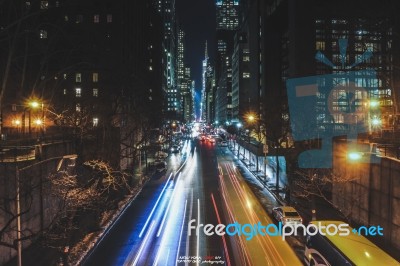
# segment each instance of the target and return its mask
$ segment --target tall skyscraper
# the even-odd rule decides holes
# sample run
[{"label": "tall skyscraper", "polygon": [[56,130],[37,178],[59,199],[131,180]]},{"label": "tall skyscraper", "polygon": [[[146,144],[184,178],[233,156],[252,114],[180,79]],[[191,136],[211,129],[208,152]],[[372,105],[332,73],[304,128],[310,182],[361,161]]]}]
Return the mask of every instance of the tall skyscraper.
[{"label": "tall skyscraper", "polygon": [[175,8],[175,0],[153,0],[153,5],[161,15],[163,20],[163,46],[164,50],[163,59],[163,73],[164,77],[163,84],[163,88],[166,93],[165,106],[165,110],[167,118],[177,119],[180,110],[179,103],[179,96],[177,86],[177,74],[176,64],[178,61],[176,57],[177,47],[177,42]]},{"label": "tall skyscraper", "polygon": [[239,24],[239,0],[217,0],[216,3],[216,8],[217,14],[216,12],[217,24],[217,29],[236,30]]},{"label": "tall skyscraper", "polygon": [[232,119],[232,59],[234,35],[239,25],[239,17],[240,5],[239,0],[218,0],[216,3],[216,45],[217,49],[216,53],[215,74],[216,91],[215,96],[216,97],[215,104],[215,115],[214,119],[222,122],[226,122],[230,123]]},{"label": "tall skyscraper", "polygon": [[184,83],[182,85],[182,93],[181,91],[182,96],[183,116],[184,122],[189,122],[193,120],[194,119],[193,114],[193,105],[192,88],[191,71],[190,67],[185,67],[184,79]]},{"label": "tall skyscraper", "polygon": [[206,111],[206,101],[207,101],[206,97],[206,93],[207,73],[207,67],[209,62],[208,51],[207,42],[206,40],[205,47],[205,54],[204,59],[202,62],[202,80],[201,99],[201,118],[204,122],[206,119],[207,114]]},{"label": "tall skyscraper", "polygon": [[[177,50],[177,94],[179,98],[177,98],[178,105],[179,109],[178,112],[180,117],[178,118],[184,121],[191,121],[190,112],[190,107],[191,103],[190,98],[190,68],[185,66],[185,61],[184,63],[185,55],[185,33],[182,29],[178,29]],[[174,102],[168,102],[169,105],[174,104]]]}]

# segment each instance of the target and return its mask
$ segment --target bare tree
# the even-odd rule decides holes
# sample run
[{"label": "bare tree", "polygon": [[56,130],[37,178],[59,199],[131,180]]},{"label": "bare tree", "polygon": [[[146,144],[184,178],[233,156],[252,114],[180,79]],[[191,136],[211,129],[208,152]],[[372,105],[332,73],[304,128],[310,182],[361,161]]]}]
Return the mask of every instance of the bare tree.
[{"label": "bare tree", "polygon": [[126,172],[121,171],[113,169],[108,163],[103,161],[97,160],[92,160],[84,163],[84,165],[89,166],[93,170],[92,175],[92,179],[97,189],[102,193],[119,192],[123,190],[127,190],[132,193],[131,187],[129,185],[129,179],[133,176]]},{"label": "bare tree", "polygon": [[28,189],[25,185],[25,189],[21,196],[24,203],[20,213],[18,214],[12,209],[10,207],[10,203],[14,203],[16,199],[15,196],[10,198],[4,197],[0,199],[0,212],[2,216],[3,220],[0,229],[0,246],[3,246],[17,250],[17,242],[31,239],[37,236],[39,232],[34,232],[28,228],[24,228],[21,232],[21,236],[20,240],[15,237],[17,229],[16,226],[16,222],[17,218],[25,215],[31,211],[33,200],[33,191],[38,188],[33,186]]},{"label": "bare tree", "polygon": [[333,201],[328,192],[332,189],[333,186],[337,186],[358,180],[358,178],[348,173],[343,172],[338,172],[334,173],[331,169],[319,169],[310,168],[306,169],[299,169],[295,171],[296,179],[294,183],[294,189],[292,195],[298,198],[302,198],[307,200],[311,202],[312,206],[313,213],[314,219],[316,215],[316,199],[322,199],[336,209],[342,213],[344,217],[348,218]]}]

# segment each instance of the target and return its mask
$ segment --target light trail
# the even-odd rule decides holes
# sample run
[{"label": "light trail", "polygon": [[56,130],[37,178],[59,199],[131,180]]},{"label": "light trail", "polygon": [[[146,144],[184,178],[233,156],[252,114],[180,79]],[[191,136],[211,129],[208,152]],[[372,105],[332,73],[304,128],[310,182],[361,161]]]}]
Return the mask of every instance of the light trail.
[{"label": "light trail", "polygon": [[150,226],[149,230],[146,235],[140,247],[139,251],[136,256],[134,262],[130,265],[135,266],[136,266],[139,260],[145,246],[146,245],[149,238],[151,232],[153,228],[155,222],[153,221]]},{"label": "light trail", "polygon": [[177,253],[175,259],[175,264],[176,266],[178,261],[180,248],[181,247],[181,243],[183,232],[184,227],[185,223],[186,212],[187,206],[187,198],[185,201],[184,213],[182,221],[181,229],[179,239]]},{"label": "light trail", "polygon": [[[243,196],[242,200],[242,205],[245,210],[247,216],[249,220],[250,221],[254,224],[261,221],[261,220],[254,210],[252,208],[250,213],[248,213],[249,211],[244,206],[245,202],[244,201],[244,195],[249,193],[245,192],[244,185],[240,187],[239,181],[235,172],[235,170],[231,165],[227,165],[227,170],[230,171],[231,178],[235,180],[235,183],[238,189]],[[269,251],[277,256],[274,258],[278,257],[281,261],[283,264],[284,262],[281,255],[278,250],[277,250],[270,237],[261,237],[257,236],[257,238],[256,238],[260,244],[265,254],[267,254],[267,252],[263,246],[267,246]],[[264,242],[265,245],[261,245],[261,241]]]},{"label": "light trail", "polygon": [[[193,211],[193,188],[191,188],[191,198],[190,209],[189,213],[188,220],[191,219]],[[185,249],[186,254],[189,254],[189,238],[190,238],[189,234],[187,234],[186,245],[186,251]],[[189,265],[188,264],[186,261],[185,266]]]},{"label": "light trail", "polygon": [[[223,176],[222,168],[219,169],[221,169],[219,179],[220,179],[220,183],[222,190],[222,196],[226,207],[228,212],[228,216],[229,216],[231,220],[230,221],[231,223],[235,222],[235,220],[234,215],[228,202],[232,202],[228,199],[230,198],[227,189]],[[241,237],[237,236],[234,238],[238,239],[239,245],[240,246],[239,253],[243,262],[247,265],[252,265],[251,260],[246,247]]]},{"label": "light trail", "polygon": [[[227,171],[237,196],[247,218],[247,221],[250,221],[251,224],[255,224],[262,221],[252,207],[252,209],[247,208],[247,200],[250,195],[254,197],[250,190],[250,192],[246,192],[244,186],[245,185],[241,186],[235,170],[230,164],[226,164],[225,167]],[[277,263],[284,265],[285,263],[280,253],[277,249],[271,238],[272,237],[263,237],[257,234],[256,239],[268,259],[267,262],[271,264],[271,258]],[[267,252],[266,247],[268,250]]]},{"label": "light trail", "polygon": [[139,235],[139,238],[141,238],[151,218],[161,198],[164,193],[167,186],[171,178],[172,174],[173,173],[171,173],[162,190],[162,191],[159,196],[148,218]]},{"label": "light trail", "polygon": [[[199,265],[199,259],[198,261],[199,256],[199,252],[200,240],[200,234],[196,232],[197,234],[197,240],[196,255],[197,263],[195,264]],[[197,225],[199,226],[200,222],[200,201],[198,197],[197,201],[198,205],[198,221]]]},{"label": "light trail", "polygon": [[[227,246],[226,239],[225,240],[225,235],[222,235],[222,238],[225,252],[228,265],[229,266],[231,265],[230,259]],[[211,192],[211,196],[214,207],[217,217],[218,223],[221,224],[222,224],[218,210],[213,194]]]},{"label": "light trail", "polygon": [[176,180],[177,180],[171,197],[169,200],[169,202],[166,210],[163,217],[162,222],[157,233],[157,237],[159,237],[164,226],[165,221],[167,216],[168,216],[170,208],[172,203],[175,199],[175,195],[182,192],[182,186],[180,186],[181,182],[179,182],[179,181],[181,174],[180,172],[179,174]]}]

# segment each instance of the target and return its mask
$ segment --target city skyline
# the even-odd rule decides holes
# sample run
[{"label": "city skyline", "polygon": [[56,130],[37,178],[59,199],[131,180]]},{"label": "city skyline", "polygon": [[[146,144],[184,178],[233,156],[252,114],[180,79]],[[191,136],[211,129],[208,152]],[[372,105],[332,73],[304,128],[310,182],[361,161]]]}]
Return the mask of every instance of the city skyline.
[{"label": "city skyline", "polygon": [[400,265],[400,69],[400,1],[296,0],[159,0],[142,1],[122,0],[47,0],[41,1],[5,0],[0,2],[0,264],[7,266],[93,265],[97,266],[124,265],[288,265]]}]

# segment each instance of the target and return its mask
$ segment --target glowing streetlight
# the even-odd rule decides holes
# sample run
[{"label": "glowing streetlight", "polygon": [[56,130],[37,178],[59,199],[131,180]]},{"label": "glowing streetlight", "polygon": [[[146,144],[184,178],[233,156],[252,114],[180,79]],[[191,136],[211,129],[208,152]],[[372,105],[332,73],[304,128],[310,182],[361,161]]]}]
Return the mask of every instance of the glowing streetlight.
[{"label": "glowing streetlight", "polygon": [[35,122],[36,125],[38,126],[42,125],[42,120],[40,119],[36,119]]},{"label": "glowing streetlight", "polygon": [[371,100],[369,104],[371,106],[369,107],[375,108],[373,107],[378,107],[379,106],[379,102],[376,100]]},{"label": "glowing streetlight", "polygon": [[348,159],[351,161],[357,161],[361,159],[362,157],[362,153],[358,152],[349,152],[348,155]]},{"label": "glowing streetlight", "polygon": [[248,117],[248,121],[250,122],[254,122],[255,118],[253,114],[252,116],[251,113]]},{"label": "glowing streetlight", "polygon": [[380,119],[376,118],[373,118],[371,122],[373,126],[379,126],[381,123]]},{"label": "glowing streetlight", "polygon": [[29,103],[29,106],[33,108],[38,108],[40,106],[39,102],[35,101],[33,101]]},{"label": "glowing streetlight", "polygon": [[252,123],[256,122],[256,114],[252,112],[250,112],[245,115],[245,120],[249,123],[251,124]]}]

